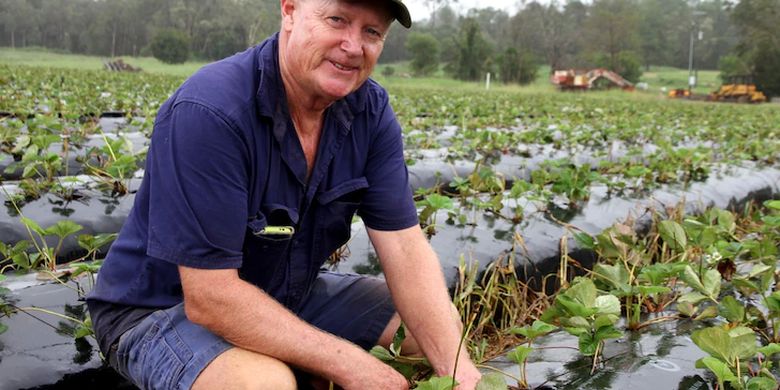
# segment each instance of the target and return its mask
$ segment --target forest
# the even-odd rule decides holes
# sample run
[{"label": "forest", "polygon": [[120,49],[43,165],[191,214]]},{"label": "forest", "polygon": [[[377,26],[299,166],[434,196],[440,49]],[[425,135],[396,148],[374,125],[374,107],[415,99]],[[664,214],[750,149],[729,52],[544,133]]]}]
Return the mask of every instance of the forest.
[{"label": "forest", "polygon": [[[414,73],[423,75],[442,69],[456,78],[469,80],[482,77],[485,72],[492,72],[507,82],[529,82],[542,64],[554,69],[600,66],[609,68],[634,81],[651,66],[720,70],[726,74],[752,74],[769,94],[780,92],[780,77],[775,70],[780,68],[780,16],[780,0],[702,1],[670,0],[618,0],[526,2],[515,15],[489,7],[457,13],[452,6],[458,0],[424,0],[430,13],[408,30],[396,26],[388,36],[380,63],[410,60]],[[219,59],[258,43],[279,28],[278,1],[261,0],[0,0],[0,47],[41,47],[59,51],[110,57],[152,55],[156,37],[159,47],[183,46],[174,62],[189,59],[213,60]]]}]

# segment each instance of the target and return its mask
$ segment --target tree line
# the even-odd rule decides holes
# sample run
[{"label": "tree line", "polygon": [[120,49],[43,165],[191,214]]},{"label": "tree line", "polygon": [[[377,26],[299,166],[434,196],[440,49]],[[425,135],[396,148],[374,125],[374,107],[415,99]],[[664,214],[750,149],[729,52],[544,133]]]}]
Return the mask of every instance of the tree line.
[{"label": "tree line", "polygon": [[[697,69],[720,69],[727,74],[752,74],[775,95],[780,94],[780,41],[780,0],[615,0],[528,2],[514,15],[491,7],[470,10],[460,16],[449,4],[458,0],[424,0],[431,14],[408,31],[395,25],[387,39],[380,62],[409,61],[415,74],[428,74],[441,68],[455,77],[468,80],[482,78],[487,71],[496,74],[504,81],[524,83],[533,80],[542,64],[554,69],[604,67],[614,70],[633,82],[651,66],[688,67],[691,59]],[[0,45],[15,47],[37,46],[71,52],[106,56],[151,55],[155,51],[171,54],[178,47],[185,46],[178,59],[195,58],[210,60],[221,58],[253,45],[279,29],[279,2],[267,0],[0,0]]]}]

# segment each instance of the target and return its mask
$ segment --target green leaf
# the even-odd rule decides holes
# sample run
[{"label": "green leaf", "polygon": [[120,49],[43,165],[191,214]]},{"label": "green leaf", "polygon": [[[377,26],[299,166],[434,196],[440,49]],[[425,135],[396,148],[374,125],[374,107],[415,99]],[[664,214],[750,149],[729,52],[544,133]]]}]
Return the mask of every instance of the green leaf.
[{"label": "green leaf", "polygon": [[640,294],[645,296],[654,294],[671,292],[671,289],[669,287],[659,286],[636,286],[636,289]]},{"label": "green leaf", "polygon": [[757,343],[757,338],[756,333],[751,329],[743,326],[739,326],[730,330],[729,332],[731,347],[732,358],[737,357],[743,360],[753,358],[758,350]]},{"label": "green leaf", "polygon": [[523,346],[522,345],[515,348],[515,349],[508,353],[507,358],[515,363],[522,365],[525,362],[529,355],[533,350],[531,347]]},{"label": "green leaf", "polygon": [[[415,389],[420,390],[453,390],[453,378],[449,376],[441,377],[434,377],[422,382],[417,382]],[[457,384],[456,380],[455,382],[456,386]]]},{"label": "green leaf", "polygon": [[756,264],[750,271],[748,275],[748,278],[752,278],[756,277],[765,272],[774,270],[774,267],[769,265],[763,264]]},{"label": "green leaf", "polygon": [[619,338],[623,337],[623,332],[617,329],[612,326],[608,327],[604,327],[596,331],[594,337],[594,341],[602,341],[608,339]]},{"label": "green leaf", "polygon": [[773,390],[777,389],[778,385],[777,381],[775,379],[761,376],[756,376],[758,377],[753,377],[748,380],[746,386],[746,390]]},{"label": "green leaf", "polygon": [[615,315],[600,315],[595,319],[594,323],[593,328],[597,330],[604,328],[613,326],[617,321],[618,317]]},{"label": "green leaf", "polygon": [[699,321],[707,319],[711,319],[717,317],[719,313],[718,312],[718,307],[716,306],[708,306],[703,310],[702,310],[700,314],[694,318],[695,320]]},{"label": "green leaf", "polygon": [[695,305],[704,300],[708,298],[705,295],[699,292],[693,291],[695,292],[691,292],[684,294],[679,298],[677,300],[678,303],[689,303]]},{"label": "green leaf", "polygon": [[8,326],[4,324],[0,323],[0,334],[2,334],[8,330]]},{"label": "green leaf", "polygon": [[582,333],[578,338],[578,346],[581,353],[585,356],[591,356],[595,355],[599,342],[593,338],[593,335],[589,333]]},{"label": "green leaf", "polygon": [[26,217],[21,217],[20,219],[21,221],[26,227],[42,236],[45,236],[46,234],[45,230],[36,222]]},{"label": "green leaf", "polygon": [[609,314],[620,315],[620,300],[616,297],[612,295],[604,295],[596,298],[595,302],[595,306],[600,314]]},{"label": "green leaf", "polygon": [[595,301],[597,294],[596,288],[592,280],[579,277],[575,279],[573,285],[562,294],[576,300],[586,308],[590,308],[594,306]]},{"label": "green leaf", "polygon": [[692,317],[696,313],[697,309],[694,305],[689,302],[678,302],[677,306],[676,307],[679,313],[687,317]]},{"label": "green leaf", "polygon": [[597,312],[596,308],[587,307],[577,300],[571,297],[564,294],[560,294],[556,296],[556,306],[560,307],[567,315],[575,317],[589,317]]},{"label": "green leaf", "polygon": [[394,361],[394,356],[385,348],[381,346],[377,345],[370,350],[370,354],[376,358],[382,361],[387,362]]},{"label": "green leaf", "polygon": [[743,322],[745,315],[745,309],[742,303],[738,302],[733,296],[729,295],[722,299],[719,305],[719,312],[721,316],[722,316],[730,322],[734,323]]},{"label": "green leaf", "polygon": [[776,210],[780,210],[780,200],[771,200],[764,202],[764,206]]},{"label": "green leaf", "polygon": [[677,251],[684,251],[687,245],[687,241],[684,229],[677,222],[670,220],[664,220],[659,223],[659,233],[664,241],[673,249]]},{"label": "green leaf", "polygon": [[393,338],[392,344],[390,347],[390,351],[395,355],[399,355],[401,352],[401,345],[406,338],[405,331],[405,327],[402,322],[398,328]]},{"label": "green leaf", "polygon": [[589,322],[585,318],[578,316],[574,316],[567,318],[562,318],[561,320],[562,324],[568,328],[577,328],[590,330],[591,326]]},{"label": "green leaf", "polygon": [[732,284],[737,288],[745,295],[750,295],[759,291],[759,286],[749,280],[737,277],[732,278]]},{"label": "green leaf", "polygon": [[720,292],[722,279],[720,272],[716,269],[711,269],[706,271],[702,280],[704,290],[703,292],[713,298],[717,298]]},{"label": "green leaf", "polygon": [[452,199],[448,197],[438,194],[434,193],[426,196],[425,202],[435,210],[446,209],[450,209],[454,208]]},{"label": "green leaf", "polygon": [[701,359],[696,362],[696,367],[699,368],[705,368],[705,367],[715,374],[721,389],[723,387],[723,383],[732,381],[737,379],[727,364],[720,360],[716,358],[712,357],[706,357]]},{"label": "green leaf", "polygon": [[775,314],[780,313],[780,291],[776,291],[766,297],[765,301],[768,309]]},{"label": "green leaf", "polygon": [[758,349],[758,352],[762,353],[764,356],[768,358],[777,353],[780,353],[780,344],[772,343]]},{"label": "green leaf", "polygon": [[508,387],[504,378],[501,374],[495,372],[491,372],[483,375],[476,387],[476,390],[507,390]]},{"label": "green leaf", "polygon": [[692,332],[691,338],[696,345],[711,356],[725,362],[731,361],[730,357],[731,355],[731,338],[726,330],[719,327],[711,327]]},{"label": "green leaf", "polygon": [[519,334],[529,339],[534,339],[540,336],[551,332],[557,329],[557,327],[540,320],[535,320],[531,327],[527,326],[520,328],[514,328],[510,330],[510,333],[515,334]]},{"label": "green leaf", "polygon": [[594,249],[595,245],[595,241],[593,237],[586,233],[582,232],[574,233],[574,238],[581,248],[586,249]]},{"label": "green leaf", "polygon": [[619,264],[610,265],[599,263],[594,266],[593,270],[595,277],[606,282],[610,286],[615,289],[618,289],[623,286],[628,284],[629,280],[628,272],[625,267]]},{"label": "green leaf", "polygon": [[83,229],[82,226],[70,220],[60,220],[55,224],[49,227],[45,230],[46,235],[54,235],[61,239],[62,239],[70,235],[74,234]]},{"label": "green leaf", "polygon": [[590,333],[590,329],[586,328],[576,327],[569,327],[563,326],[563,330],[572,335],[578,337],[582,336],[584,334],[588,334]]},{"label": "green leaf", "polygon": [[684,270],[681,276],[682,280],[690,287],[695,290],[702,293],[706,292],[705,288],[700,279],[698,275],[689,264]]},{"label": "green leaf", "polygon": [[723,231],[729,233],[733,233],[736,228],[735,218],[733,214],[727,211],[721,209],[717,209],[717,217],[718,227]]},{"label": "green leaf", "polygon": [[707,227],[703,228],[699,235],[697,241],[698,246],[705,248],[709,247],[714,244],[718,237],[717,233],[713,227]]}]

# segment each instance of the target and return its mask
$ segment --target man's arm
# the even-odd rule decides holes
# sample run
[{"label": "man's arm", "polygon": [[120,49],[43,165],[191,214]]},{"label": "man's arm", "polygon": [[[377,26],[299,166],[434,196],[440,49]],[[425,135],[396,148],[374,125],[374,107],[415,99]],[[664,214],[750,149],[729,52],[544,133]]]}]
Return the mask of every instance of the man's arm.
[{"label": "man's arm", "polygon": [[205,327],[235,346],[269,356],[330,380],[347,389],[408,389],[407,381],[401,375],[354,344],[322,331],[304,322],[260,289],[240,279],[236,269],[220,270],[206,270],[179,266],[184,295],[185,312],[189,320]]},{"label": "man's arm", "polygon": [[[437,256],[424,236],[419,226],[397,231],[383,231],[368,229],[369,235],[379,257],[395,306],[404,322],[439,376],[453,375],[461,336],[458,325],[451,316],[451,303]],[[467,390],[474,389],[480,378],[480,374],[470,359],[464,345],[460,350],[457,370],[455,377],[461,385],[458,389]]]}]

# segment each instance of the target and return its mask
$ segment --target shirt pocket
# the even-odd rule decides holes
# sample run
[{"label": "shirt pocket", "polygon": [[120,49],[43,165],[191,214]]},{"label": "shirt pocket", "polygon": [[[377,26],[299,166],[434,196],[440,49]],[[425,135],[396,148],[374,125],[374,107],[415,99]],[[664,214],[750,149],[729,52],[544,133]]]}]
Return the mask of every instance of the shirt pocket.
[{"label": "shirt pocket", "polygon": [[298,214],[296,209],[278,204],[267,204],[262,206],[261,211],[248,220],[244,248],[244,261],[239,273],[243,279],[256,285],[273,295],[279,287],[280,281],[284,280],[286,268],[282,265],[286,264],[292,240],[296,234],[295,229],[298,223]]},{"label": "shirt pocket", "polygon": [[351,225],[353,216],[360,206],[364,194],[369,185],[366,177],[360,177],[339,184],[319,194],[317,198],[318,205],[317,222],[317,252],[318,260],[324,262],[331,254],[348,241],[351,235]]}]

